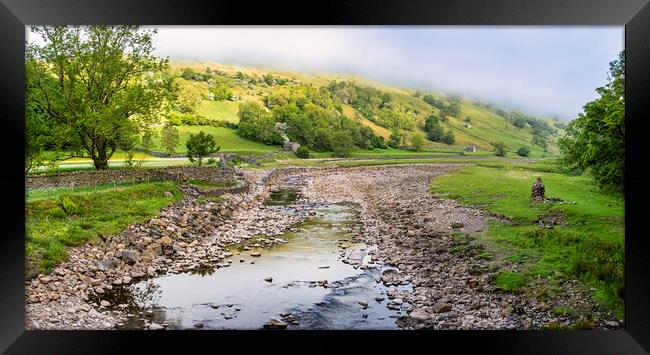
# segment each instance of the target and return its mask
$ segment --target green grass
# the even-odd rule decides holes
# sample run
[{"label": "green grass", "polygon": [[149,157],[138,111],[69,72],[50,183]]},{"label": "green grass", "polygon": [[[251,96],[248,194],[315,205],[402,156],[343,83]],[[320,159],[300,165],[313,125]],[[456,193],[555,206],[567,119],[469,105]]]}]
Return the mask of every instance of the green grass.
[{"label": "green grass", "polygon": [[227,100],[221,101],[202,100],[199,105],[197,109],[197,113],[211,119],[218,119],[223,120],[234,123],[239,123],[239,118],[237,114],[239,110],[239,103]]},{"label": "green grass", "polygon": [[[279,146],[262,144],[239,136],[236,129],[224,127],[202,126],[187,126],[183,125],[177,127],[179,131],[180,143],[175,153],[182,154],[188,152],[185,145],[191,134],[196,134],[201,131],[214,136],[217,143],[221,148],[219,152],[229,153],[254,154],[261,154],[269,152],[274,152],[280,150]],[[154,144],[153,151],[163,152],[159,133],[154,139]]]},{"label": "green grass", "polygon": [[[109,236],[120,232],[130,224],[145,221],[154,216],[164,207],[181,198],[181,193],[174,182],[153,182],[133,185],[119,185],[115,191],[112,187],[103,186],[96,192],[91,188],[61,189],[55,191],[48,197],[42,192],[33,192],[27,195],[26,213],[27,227],[26,248],[28,277],[40,273],[48,273],[59,263],[67,258],[67,248],[77,246],[89,241],[96,241],[99,234]],[[71,211],[63,206],[63,200],[70,200],[78,211]],[[172,192],[172,196],[165,196],[164,191]]]},{"label": "green grass", "polygon": [[[463,167],[452,173],[436,177],[432,184],[432,192],[456,199],[466,205],[473,206],[495,214],[506,215],[513,220],[509,223],[490,221],[486,239],[493,242],[508,254],[507,260],[525,265],[526,269],[524,276],[542,276],[557,280],[577,278],[596,290],[592,296],[604,306],[616,310],[619,316],[623,317],[624,261],[624,202],[622,196],[601,191],[595,188],[590,176],[571,176],[560,173],[553,161],[539,161],[528,164],[524,162],[508,162],[504,160],[479,162],[474,166]],[[577,204],[533,204],[530,199],[530,189],[537,176],[541,177],[545,185],[547,197],[557,197]],[[550,229],[540,228],[535,221],[550,214],[560,216],[565,222]]]},{"label": "green grass", "polygon": [[496,276],[495,280],[495,284],[501,289],[507,291],[517,291],[523,287],[527,284],[527,280],[526,276],[519,273],[511,272],[502,272]]}]

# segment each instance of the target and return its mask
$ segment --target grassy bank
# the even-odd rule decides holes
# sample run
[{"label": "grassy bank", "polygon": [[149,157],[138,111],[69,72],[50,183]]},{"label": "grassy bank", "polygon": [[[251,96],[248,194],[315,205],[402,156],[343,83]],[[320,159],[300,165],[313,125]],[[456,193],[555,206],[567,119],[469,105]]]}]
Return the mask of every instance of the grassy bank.
[{"label": "grassy bank", "polygon": [[[26,239],[27,275],[31,276],[40,272],[47,273],[59,263],[67,258],[67,248],[77,246],[89,241],[92,242],[98,239],[99,234],[106,236],[118,233],[130,224],[143,222],[157,214],[164,207],[181,198],[181,193],[174,182],[153,182],[133,185],[125,184],[116,187],[99,185],[96,192],[92,186],[72,189],[58,189],[48,192],[33,191],[27,194],[26,208],[27,234]],[[172,196],[165,196],[166,191],[172,192]]]},{"label": "grassy bank", "polygon": [[[610,194],[596,189],[591,178],[587,176],[570,176],[560,173],[550,161],[542,161],[533,163],[496,161],[492,162],[481,162],[474,166],[464,167],[450,174],[438,177],[433,181],[432,192],[456,199],[466,205],[474,206],[494,214],[507,216],[511,222],[491,221],[484,237],[499,247],[507,261],[519,265],[520,272],[504,272],[494,281],[504,290],[515,290],[526,286],[528,279],[535,277],[548,277],[553,281],[576,277],[584,282],[593,290],[594,299],[606,307],[616,310],[618,316],[623,317],[624,277],[624,205],[622,196]],[[532,203],[530,199],[530,189],[538,175],[542,178],[546,188],[546,197],[557,197],[576,204],[548,204]],[[541,218],[558,220],[563,223],[551,229],[540,227],[537,221]]]}]

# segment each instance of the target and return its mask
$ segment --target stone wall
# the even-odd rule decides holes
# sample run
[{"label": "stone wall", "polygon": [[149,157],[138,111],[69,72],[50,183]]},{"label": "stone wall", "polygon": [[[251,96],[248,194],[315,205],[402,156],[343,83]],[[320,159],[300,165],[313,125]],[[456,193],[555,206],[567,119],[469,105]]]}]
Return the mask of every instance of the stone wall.
[{"label": "stone wall", "polygon": [[91,171],[77,171],[27,177],[25,183],[27,189],[35,189],[61,187],[68,187],[91,186],[98,184],[141,182],[152,180],[182,180],[193,179],[216,183],[222,183],[235,181],[239,181],[242,175],[234,169],[219,167],[209,167],[188,166],[184,167],[174,167],[146,169]]}]

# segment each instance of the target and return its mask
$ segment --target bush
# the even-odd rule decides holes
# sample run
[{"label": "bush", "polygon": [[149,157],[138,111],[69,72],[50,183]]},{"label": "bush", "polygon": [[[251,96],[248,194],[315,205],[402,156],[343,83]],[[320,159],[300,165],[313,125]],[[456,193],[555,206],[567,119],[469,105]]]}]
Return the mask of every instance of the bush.
[{"label": "bush", "polygon": [[303,146],[301,146],[297,149],[296,154],[297,157],[302,159],[306,159],[310,157],[310,154],[309,149]]},{"label": "bush", "polygon": [[49,209],[48,212],[47,212],[50,217],[57,218],[62,218],[66,217],[66,214],[64,210],[59,207],[56,207]]},{"label": "bush", "polygon": [[504,157],[506,153],[506,147],[504,143],[500,142],[492,143],[492,144],[494,147],[495,156],[496,155],[502,157]]},{"label": "bush", "polygon": [[79,208],[77,204],[68,196],[64,196],[62,199],[62,207],[66,214],[71,215],[78,214],[79,210]]},{"label": "bush", "polygon": [[393,130],[390,137],[389,136],[388,145],[389,146],[397,149],[399,146],[402,140],[402,136],[398,130]]},{"label": "bush", "polygon": [[527,157],[529,155],[530,151],[527,147],[522,147],[518,149],[516,153],[520,156],[525,157]]}]

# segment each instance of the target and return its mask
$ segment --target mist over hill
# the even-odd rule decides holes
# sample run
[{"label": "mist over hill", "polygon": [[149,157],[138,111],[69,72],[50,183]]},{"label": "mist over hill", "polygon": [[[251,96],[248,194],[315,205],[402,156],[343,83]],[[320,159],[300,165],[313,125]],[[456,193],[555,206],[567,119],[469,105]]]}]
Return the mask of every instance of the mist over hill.
[{"label": "mist over hill", "polygon": [[[294,106],[309,118],[302,123],[302,129],[318,131],[318,127],[332,126],[331,120],[338,116],[347,118],[363,127],[367,127],[377,136],[388,142],[394,132],[400,136],[400,142],[394,142],[393,147],[408,147],[414,135],[422,135],[426,138],[424,147],[430,149],[475,147],[480,150],[492,150],[495,143],[502,142],[511,152],[526,147],[532,156],[543,156],[558,153],[557,140],[565,124],[557,120],[537,117],[526,113],[465,97],[460,93],[450,93],[392,86],[359,76],[296,72],[257,67],[241,67],[206,61],[173,60],[172,71],[178,78],[181,92],[197,101],[193,109],[182,109],[185,113],[207,119],[225,120],[234,125],[239,124],[240,103],[255,103],[272,114],[274,122],[288,122],[280,111]],[[296,127],[291,138],[316,150],[328,150],[326,146],[310,143],[311,137],[304,136]],[[260,138],[251,133],[247,138],[272,144],[282,143],[271,138]],[[367,142],[355,141],[356,146],[370,149],[380,147]],[[309,105],[305,108],[307,103],[323,111],[317,115]],[[327,124],[319,117],[331,116]],[[218,92],[229,91],[225,96]],[[294,121],[289,121],[290,129]]]}]

